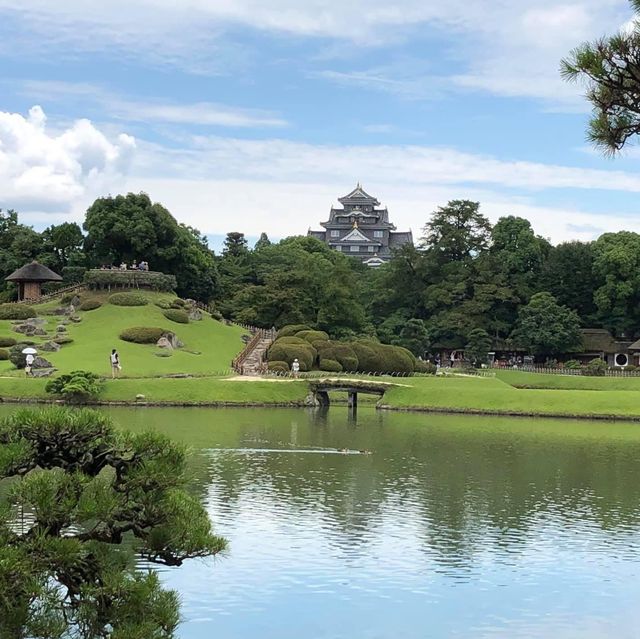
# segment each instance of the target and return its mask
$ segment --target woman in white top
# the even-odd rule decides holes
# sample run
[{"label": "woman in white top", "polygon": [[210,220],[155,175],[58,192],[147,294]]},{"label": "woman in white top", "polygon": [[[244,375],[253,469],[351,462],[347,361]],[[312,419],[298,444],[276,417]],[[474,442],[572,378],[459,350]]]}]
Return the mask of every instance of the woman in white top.
[{"label": "woman in white top", "polygon": [[116,349],[112,349],[110,357],[111,366],[112,374],[112,378],[117,377],[121,368],[119,360],[119,356]]},{"label": "woman in white top", "polygon": [[26,363],[25,368],[25,372],[27,376],[31,376],[32,374],[32,367],[35,360],[35,358],[33,354],[29,353],[30,354],[27,354],[25,359]]}]

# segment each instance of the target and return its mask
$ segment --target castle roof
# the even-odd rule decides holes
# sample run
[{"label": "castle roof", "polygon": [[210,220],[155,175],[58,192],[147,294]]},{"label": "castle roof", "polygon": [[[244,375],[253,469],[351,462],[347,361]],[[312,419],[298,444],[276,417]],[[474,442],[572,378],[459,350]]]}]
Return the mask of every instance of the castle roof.
[{"label": "castle roof", "polygon": [[62,277],[54,272],[50,269],[34,260],[30,263],[23,266],[15,271],[5,278],[6,281],[31,282],[62,281]]},{"label": "castle roof", "polygon": [[366,205],[375,206],[380,205],[380,202],[374,197],[365,192],[360,183],[358,183],[355,189],[345,196],[337,200],[344,205]]}]

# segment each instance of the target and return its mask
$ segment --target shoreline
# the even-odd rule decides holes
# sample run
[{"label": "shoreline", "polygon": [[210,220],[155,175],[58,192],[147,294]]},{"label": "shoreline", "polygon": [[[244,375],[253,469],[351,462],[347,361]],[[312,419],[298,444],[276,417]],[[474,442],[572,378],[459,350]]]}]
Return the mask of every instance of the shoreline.
[{"label": "shoreline", "polygon": [[[151,408],[282,408],[313,409],[319,408],[302,401],[280,402],[258,402],[206,401],[196,402],[180,401],[126,401],[122,400],[100,401],[82,404],[67,403],[59,399],[15,397],[2,397],[0,403],[4,404],[21,405],[37,404],[42,405],[68,406],[80,408],[108,407]],[[620,422],[618,421],[640,422],[640,415],[590,414],[572,414],[557,412],[544,412],[501,410],[492,410],[468,408],[417,406],[393,406],[385,404],[363,404],[367,408],[371,407],[378,411],[390,412],[479,416],[576,420],[585,421]],[[342,408],[348,406],[346,402],[335,402],[331,405]]]}]

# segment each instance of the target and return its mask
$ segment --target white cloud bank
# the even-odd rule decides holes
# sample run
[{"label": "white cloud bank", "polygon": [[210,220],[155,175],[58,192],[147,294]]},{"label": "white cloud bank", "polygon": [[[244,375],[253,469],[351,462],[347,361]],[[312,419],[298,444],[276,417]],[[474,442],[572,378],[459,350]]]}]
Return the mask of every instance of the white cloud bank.
[{"label": "white cloud bank", "polygon": [[135,140],[129,135],[121,134],[112,142],[86,119],[80,119],[58,134],[47,131],[47,120],[41,106],[33,106],[26,117],[16,113],[0,112],[0,207],[13,208],[33,213],[50,212],[63,214],[76,206],[79,201],[83,201],[119,181],[119,176],[127,171],[135,148]]}]

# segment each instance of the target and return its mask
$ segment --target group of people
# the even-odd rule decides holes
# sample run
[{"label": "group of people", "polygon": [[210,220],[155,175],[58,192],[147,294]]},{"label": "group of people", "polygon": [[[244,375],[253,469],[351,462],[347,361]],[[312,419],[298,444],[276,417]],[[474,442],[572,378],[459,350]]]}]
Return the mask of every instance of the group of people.
[{"label": "group of people", "polygon": [[149,265],[147,261],[142,261],[138,263],[135,259],[132,264],[128,265],[126,262],[122,262],[119,266],[113,265],[102,265],[99,270],[120,270],[125,271],[129,270],[144,271],[149,271]]}]

